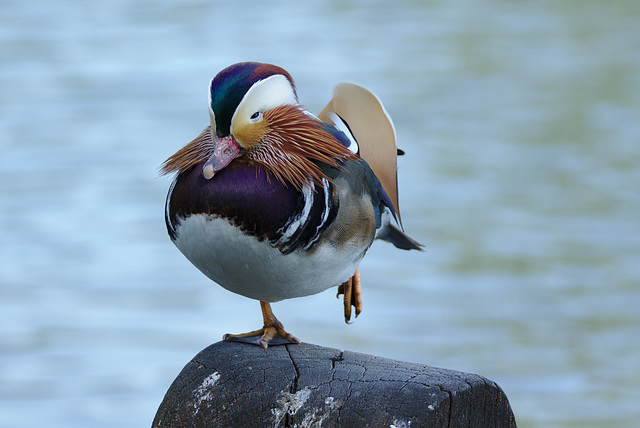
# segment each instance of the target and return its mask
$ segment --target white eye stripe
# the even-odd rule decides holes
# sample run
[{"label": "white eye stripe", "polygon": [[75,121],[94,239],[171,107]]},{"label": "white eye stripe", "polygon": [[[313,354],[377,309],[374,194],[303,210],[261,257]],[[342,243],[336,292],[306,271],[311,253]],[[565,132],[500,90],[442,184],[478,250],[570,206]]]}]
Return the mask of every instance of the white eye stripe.
[{"label": "white eye stripe", "polygon": [[[291,83],[284,75],[278,74],[259,81],[253,84],[244,96],[235,111],[231,122],[233,126],[237,119],[240,123],[248,121],[256,122],[262,119],[262,113],[282,105],[294,105],[298,103]],[[259,113],[256,118],[251,117],[256,113]]]},{"label": "white eye stripe", "polygon": [[208,96],[208,107],[210,118],[210,122],[212,130],[212,135],[215,135],[216,130],[215,123],[215,114],[212,107],[211,88],[212,80],[209,85]]}]

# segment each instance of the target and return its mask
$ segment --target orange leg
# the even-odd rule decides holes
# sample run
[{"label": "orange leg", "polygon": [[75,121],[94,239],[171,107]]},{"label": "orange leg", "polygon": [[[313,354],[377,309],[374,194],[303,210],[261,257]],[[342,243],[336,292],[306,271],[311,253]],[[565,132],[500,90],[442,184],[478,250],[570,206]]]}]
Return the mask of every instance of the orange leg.
[{"label": "orange leg", "polygon": [[359,271],[359,267],[355,272],[352,278],[339,286],[338,291],[338,296],[343,293],[344,297],[343,301],[344,307],[345,322],[350,324],[351,314],[351,307],[355,307],[355,318],[362,312],[362,303],[361,284]]},{"label": "orange leg", "polygon": [[279,336],[293,343],[300,343],[299,340],[284,330],[282,323],[277,319],[273,313],[269,303],[260,301],[261,308],[263,316],[263,328],[261,329],[246,333],[240,334],[226,334],[223,336],[223,340],[228,340],[232,338],[239,338],[256,336],[260,335],[261,337],[256,342],[267,349],[270,340],[277,336]]}]

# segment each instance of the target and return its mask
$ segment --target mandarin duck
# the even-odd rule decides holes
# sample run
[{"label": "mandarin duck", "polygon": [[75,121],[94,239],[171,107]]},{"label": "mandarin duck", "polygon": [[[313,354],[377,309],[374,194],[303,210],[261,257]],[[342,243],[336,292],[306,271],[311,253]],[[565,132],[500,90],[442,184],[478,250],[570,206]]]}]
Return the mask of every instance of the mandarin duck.
[{"label": "mandarin duck", "polygon": [[229,291],[260,301],[264,327],[250,333],[223,336],[223,340],[254,340],[265,348],[271,343],[300,343],[286,331],[272,312],[270,302],[311,295],[338,285],[338,295],[343,294],[345,321],[349,322],[353,305],[357,317],[361,310],[359,263],[375,238],[383,239],[404,250],[420,249],[421,245],[403,232],[398,205],[395,132],[391,121],[377,97],[365,89],[353,84],[338,84],[329,105],[316,117],[299,104],[293,79],[287,71],[275,65],[246,62],[229,66],[214,77],[209,86],[209,107],[210,125],[196,138],[165,161],[161,167],[162,174],[177,173],[166,198],[165,219],[170,238],[187,259],[208,277]]}]

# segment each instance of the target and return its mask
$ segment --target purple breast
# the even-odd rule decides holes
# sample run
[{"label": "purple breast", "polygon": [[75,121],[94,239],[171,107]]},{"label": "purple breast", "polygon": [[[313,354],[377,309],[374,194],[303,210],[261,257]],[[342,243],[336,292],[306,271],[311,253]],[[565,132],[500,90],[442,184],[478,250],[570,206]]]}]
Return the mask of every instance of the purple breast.
[{"label": "purple breast", "polygon": [[303,202],[301,193],[291,186],[285,186],[270,173],[262,167],[235,160],[208,181],[202,174],[202,163],[179,175],[168,201],[169,205],[168,221],[174,228],[180,219],[195,214],[207,214],[227,218],[247,234],[253,235],[260,239],[274,240],[279,238],[278,230],[282,228],[292,214],[297,211]]}]

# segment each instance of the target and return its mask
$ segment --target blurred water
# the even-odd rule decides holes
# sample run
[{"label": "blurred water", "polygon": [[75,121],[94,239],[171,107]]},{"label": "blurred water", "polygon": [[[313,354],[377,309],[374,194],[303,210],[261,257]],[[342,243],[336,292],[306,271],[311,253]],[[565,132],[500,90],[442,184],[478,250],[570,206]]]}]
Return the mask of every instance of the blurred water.
[{"label": "blurred water", "polygon": [[632,427],[640,417],[640,219],[640,42],[638,2],[556,1],[367,2],[360,1],[287,4],[266,2],[145,1],[75,2],[3,1],[0,28],[0,414],[0,426],[148,427],[170,382],[192,356],[225,333],[255,329],[261,320],[258,305],[209,283],[170,243],[163,224],[163,203],[170,179],[156,177],[159,164],[207,125],[206,86],[216,72],[235,61],[254,60],[278,63],[294,75],[302,101],[314,112],[322,109],[336,81],[355,81],[377,92],[394,118],[401,146],[408,154],[399,160],[401,204],[406,231],[427,245],[425,254],[406,253],[377,242],[362,264],[365,310],[354,324],[346,327],[333,292],[273,305],[277,315],[293,333],[307,342],[478,373],[492,378],[506,390],[520,427]]}]

